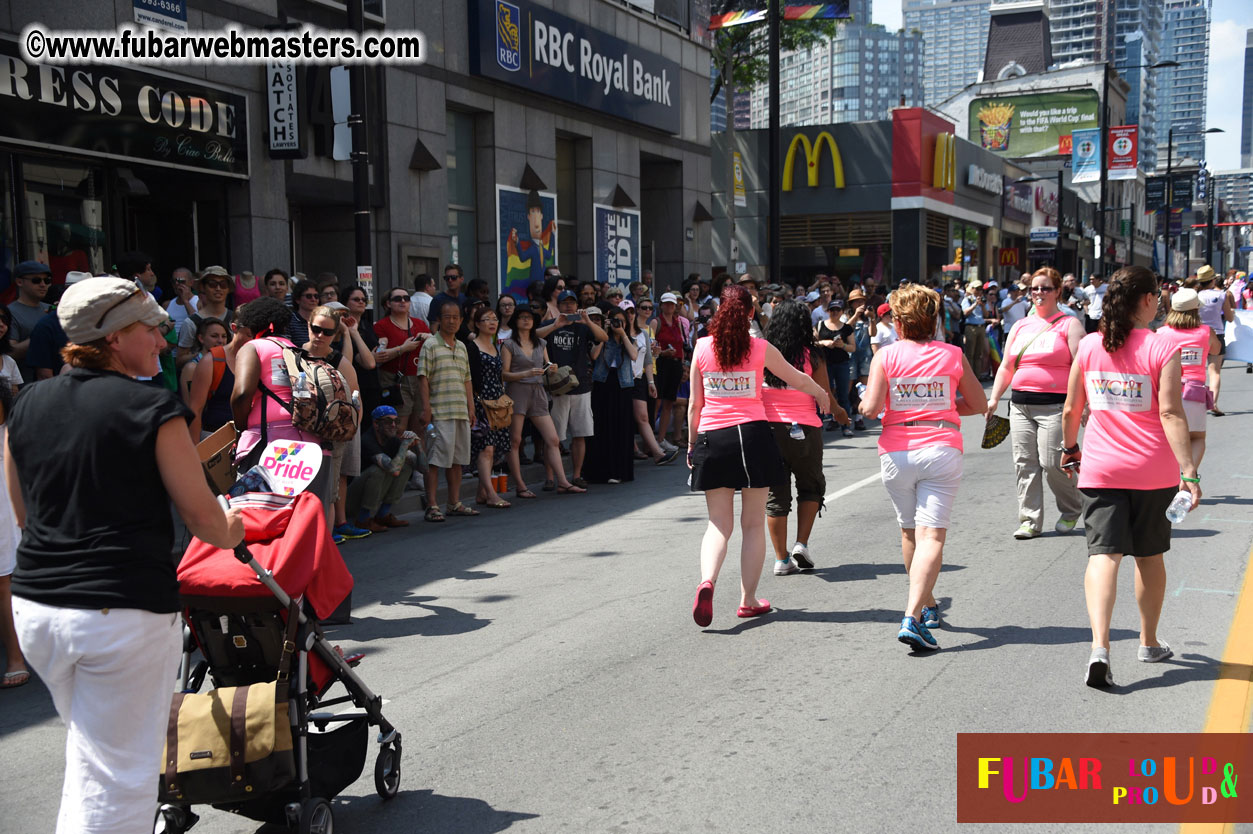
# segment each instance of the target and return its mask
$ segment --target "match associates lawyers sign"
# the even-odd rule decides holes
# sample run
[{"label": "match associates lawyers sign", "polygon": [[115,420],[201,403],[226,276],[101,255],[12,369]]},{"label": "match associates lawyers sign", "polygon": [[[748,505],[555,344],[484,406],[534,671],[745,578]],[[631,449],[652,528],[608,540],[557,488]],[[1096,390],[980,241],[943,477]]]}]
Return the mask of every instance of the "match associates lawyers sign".
[{"label": "match associates lawyers sign", "polygon": [[677,135],[680,129],[680,68],[677,63],[542,6],[520,0],[469,0],[471,71],[478,75],[518,86],[533,96],[557,98]]},{"label": "match associates lawyers sign", "polygon": [[595,238],[594,263],[595,280],[613,286],[619,286],[625,291],[630,283],[640,280],[640,211],[596,204],[593,207]]}]

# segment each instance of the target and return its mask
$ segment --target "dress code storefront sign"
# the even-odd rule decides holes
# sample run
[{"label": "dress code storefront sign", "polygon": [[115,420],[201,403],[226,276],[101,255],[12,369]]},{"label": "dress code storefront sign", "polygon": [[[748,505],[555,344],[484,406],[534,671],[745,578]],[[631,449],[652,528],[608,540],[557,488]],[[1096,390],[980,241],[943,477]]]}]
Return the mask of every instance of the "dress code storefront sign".
[{"label": "dress code storefront sign", "polygon": [[521,0],[469,0],[471,69],[476,74],[518,86],[532,94],[557,98],[674,134],[680,131],[679,64],[540,6]]},{"label": "dress code storefront sign", "polygon": [[246,97],[195,82],[117,67],[89,66],[63,67],[24,61],[16,42],[0,39],[0,137],[41,148],[57,148],[91,155],[246,178],[249,172],[247,109]]}]

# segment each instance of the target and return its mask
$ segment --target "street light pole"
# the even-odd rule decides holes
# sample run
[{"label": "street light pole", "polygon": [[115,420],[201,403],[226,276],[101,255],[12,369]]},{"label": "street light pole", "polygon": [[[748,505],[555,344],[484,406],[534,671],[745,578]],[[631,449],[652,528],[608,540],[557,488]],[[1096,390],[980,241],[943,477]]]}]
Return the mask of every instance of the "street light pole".
[{"label": "street light pole", "polygon": [[[1102,65],[1102,83],[1100,131],[1100,145],[1098,153],[1099,169],[1099,184],[1098,207],[1105,207],[1107,200],[1106,148],[1108,144],[1109,112],[1109,64],[1106,60]],[[1105,263],[1106,231],[1105,212],[1101,211],[1098,215],[1098,237],[1100,241],[1097,254],[1096,274],[1105,279]],[[1059,237],[1060,235],[1060,212],[1059,214]]]},{"label": "street light pole", "polygon": [[1169,282],[1171,277],[1171,223],[1173,219],[1173,184],[1172,173],[1173,151],[1173,134],[1174,130],[1173,125],[1168,131],[1167,165],[1166,172],[1166,198],[1164,231],[1165,247],[1164,281]]},{"label": "street light pole", "polygon": [[780,121],[780,8],[781,0],[768,0],[769,99],[768,156],[770,198],[769,205],[768,256],[768,283],[778,283],[781,270],[781,208]]},{"label": "street light pole", "polygon": [[1063,272],[1062,261],[1063,255],[1062,232],[1063,207],[1064,201],[1063,196],[1063,183],[1064,165],[1059,167],[1057,175],[1058,208],[1057,223],[1057,237],[1055,251],[1055,267],[1059,272]]}]

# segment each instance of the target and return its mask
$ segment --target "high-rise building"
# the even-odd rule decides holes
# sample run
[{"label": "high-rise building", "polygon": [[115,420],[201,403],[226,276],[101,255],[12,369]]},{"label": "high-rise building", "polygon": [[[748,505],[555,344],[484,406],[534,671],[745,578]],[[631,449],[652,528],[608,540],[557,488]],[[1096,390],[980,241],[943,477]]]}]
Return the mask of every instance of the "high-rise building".
[{"label": "high-rise building", "polygon": [[1246,33],[1246,43],[1243,84],[1241,131],[1241,166],[1245,168],[1253,168],[1253,29],[1248,29]]},{"label": "high-rise building", "polygon": [[[882,25],[860,25],[854,21],[841,25],[835,38],[808,50],[786,53],[781,56],[780,83],[780,124],[799,125],[886,119],[892,109],[900,105],[919,106],[923,104],[923,86],[920,69],[924,52],[921,34],[888,32]],[[768,127],[769,90],[765,83],[752,90],[750,128]]]},{"label": "high-rise building", "polygon": [[927,103],[937,103],[945,100],[969,84],[977,81],[983,66],[989,23],[989,0],[902,0],[903,24],[906,31],[918,30],[922,34],[924,49],[922,80]]},{"label": "high-rise building", "polygon": [[1153,71],[1146,74],[1157,76],[1156,140],[1159,147],[1158,160],[1165,159],[1165,145],[1172,126],[1176,133],[1174,159],[1205,160],[1205,127],[1209,54],[1210,0],[1165,0],[1165,21],[1160,60],[1176,61],[1180,66]]},{"label": "high-rise building", "polygon": [[1253,168],[1246,168],[1229,171],[1215,171],[1211,178],[1215,196],[1223,202],[1231,213],[1232,219],[1238,222],[1245,222],[1253,220]]}]

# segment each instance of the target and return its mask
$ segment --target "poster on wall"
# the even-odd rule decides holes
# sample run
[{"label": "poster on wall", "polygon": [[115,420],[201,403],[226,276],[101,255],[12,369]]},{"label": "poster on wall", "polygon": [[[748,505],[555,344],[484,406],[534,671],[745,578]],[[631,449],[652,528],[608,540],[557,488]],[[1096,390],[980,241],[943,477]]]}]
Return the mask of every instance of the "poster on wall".
[{"label": "poster on wall", "polygon": [[1097,182],[1100,178],[1101,159],[1098,150],[1100,143],[1100,130],[1095,128],[1074,131],[1072,135],[1072,183]]},{"label": "poster on wall", "polygon": [[640,280],[640,214],[639,210],[616,208],[608,205],[594,204],[593,215],[595,234],[594,267],[596,281],[621,287],[625,292],[630,283]]},{"label": "poster on wall", "polygon": [[1062,139],[1077,130],[1098,127],[1099,96],[1095,90],[1075,90],[973,99],[969,107],[969,140],[1004,157],[1015,158],[1049,156],[1060,154]]},{"label": "poster on wall", "polygon": [[497,184],[496,188],[499,292],[512,295],[517,299],[525,299],[527,286],[534,280],[543,280],[545,268],[557,265],[556,194],[552,192],[529,191]]},{"label": "poster on wall", "polygon": [[1119,180],[1136,179],[1138,163],[1138,125],[1109,126],[1109,152],[1108,180]]}]

